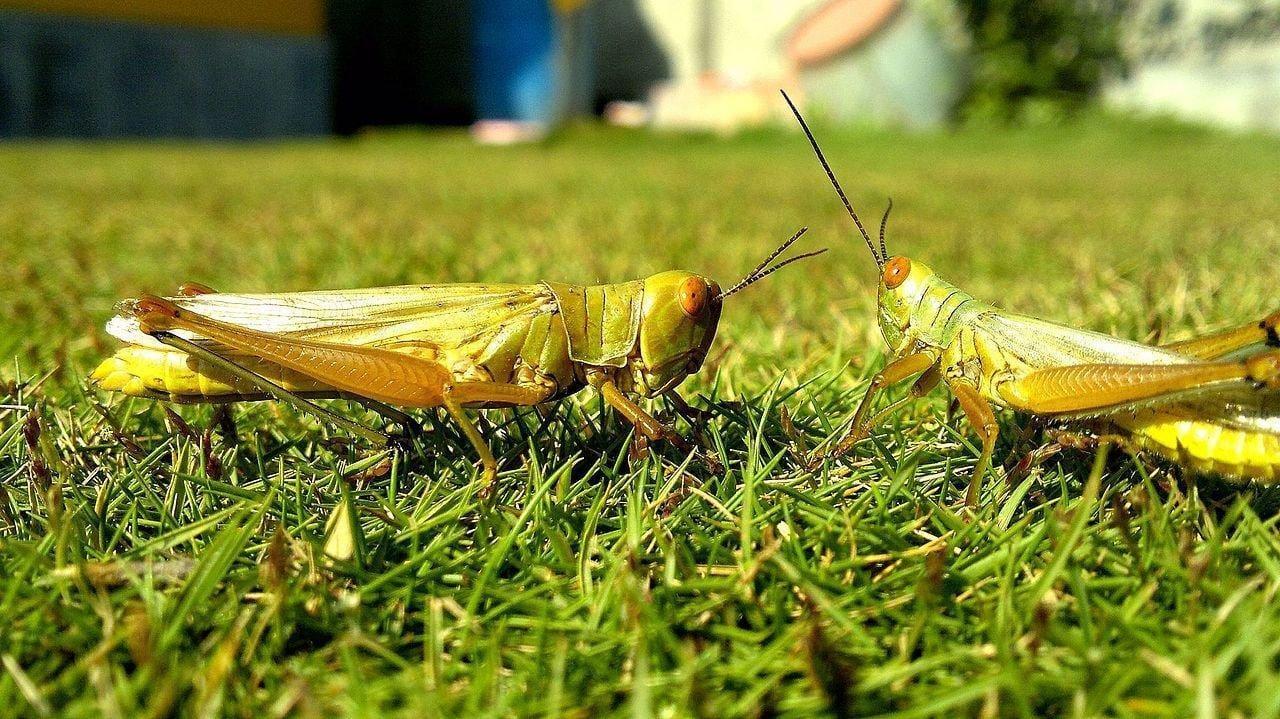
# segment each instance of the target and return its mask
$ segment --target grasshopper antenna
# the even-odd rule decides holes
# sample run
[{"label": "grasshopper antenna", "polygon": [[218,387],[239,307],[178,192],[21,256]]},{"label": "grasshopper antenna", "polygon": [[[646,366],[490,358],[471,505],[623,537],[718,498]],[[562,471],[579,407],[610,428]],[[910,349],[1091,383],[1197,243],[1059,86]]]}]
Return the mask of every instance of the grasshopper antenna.
[{"label": "grasshopper antenna", "polygon": [[887,206],[881,220],[880,227],[879,238],[881,254],[882,258],[888,258],[885,239],[887,222],[890,213],[893,207],[893,202],[891,197],[889,197]]},{"label": "grasshopper antenna", "polygon": [[886,260],[879,254],[870,237],[848,199],[803,117],[785,91],[779,90],[796,118],[815,152],[830,181],[861,234],[871,253],[878,267],[883,267]]},{"label": "grasshopper antenna", "polygon": [[729,289],[720,293],[716,299],[721,300],[740,291],[750,285],[786,266],[798,261],[825,253],[828,248],[824,248],[792,257],[770,266],[772,262],[800,238],[809,228],[803,227],[775,250],[763,261],[740,281]]}]

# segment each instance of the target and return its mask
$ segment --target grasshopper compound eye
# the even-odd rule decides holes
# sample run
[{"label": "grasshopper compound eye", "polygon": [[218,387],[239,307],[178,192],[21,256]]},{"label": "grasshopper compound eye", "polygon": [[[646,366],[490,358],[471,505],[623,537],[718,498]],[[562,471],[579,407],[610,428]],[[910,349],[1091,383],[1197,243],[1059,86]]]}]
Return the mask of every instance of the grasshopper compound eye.
[{"label": "grasshopper compound eye", "polygon": [[887,289],[894,289],[900,286],[910,274],[911,266],[910,260],[906,257],[900,256],[891,258],[885,265],[883,272],[883,280]]},{"label": "grasshopper compound eye", "polygon": [[692,318],[700,316],[705,309],[710,293],[707,283],[699,277],[690,277],[681,284],[679,295],[681,308],[686,315]]}]

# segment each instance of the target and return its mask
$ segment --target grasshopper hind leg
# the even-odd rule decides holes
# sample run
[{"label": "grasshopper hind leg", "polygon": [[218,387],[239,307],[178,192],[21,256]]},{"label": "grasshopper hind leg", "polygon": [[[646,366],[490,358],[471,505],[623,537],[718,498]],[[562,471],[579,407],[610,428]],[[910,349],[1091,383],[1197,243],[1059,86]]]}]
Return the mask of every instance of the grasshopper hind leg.
[{"label": "grasshopper hind leg", "polygon": [[344,395],[344,398],[350,400],[379,415],[385,420],[399,426],[401,432],[397,435],[390,435],[393,441],[399,440],[404,442],[411,443],[421,438],[426,433],[422,424],[410,414],[385,403],[369,398],[356,395]]},{"label": "grasshopper hind leg", "polygon": [[1272,348],[1280,348],[1280,309],[1259,321],[1222,331],[1178,342],[1161,345],[1167,349],[1204,360],[1212,360],[1221,358],[1243,349],[1260,344]]},{"label": "grasshopper hind leg", "polygon": [[302,397],[218,354],[195,343],[168,332],[163,331],[152,333],[152,337],[165,344],[185,352],[259,388],[265,393],[298,409],[342,428],[347,431],[384,446],[391,442],[391,438],[378,431],[341,416]]}]

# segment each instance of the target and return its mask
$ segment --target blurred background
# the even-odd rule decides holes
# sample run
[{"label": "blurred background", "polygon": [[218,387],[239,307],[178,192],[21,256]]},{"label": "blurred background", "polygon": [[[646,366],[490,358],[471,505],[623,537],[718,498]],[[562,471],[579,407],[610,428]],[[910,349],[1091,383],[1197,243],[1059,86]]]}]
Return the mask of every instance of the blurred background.
[{"label": "blurred background", "polygon": [[[1215,302],[1224,266],[1267,265],[1280,250],[1280,136],[1280,0],[220,0],[0,0],[0,264],[14,281],[0,283],[0,357],[20,356],[27,373],[69,356],[68,387],[84,376],[74,363],[93,361],[112,346],[100,327],[119,299],[195,280],[226,291],[280,291],[454,281],[619,281],[678,266],[731,282],[801,225],[813,227],[805,243],[834,248],[825,258],[740,298],[745,310],[724,331],[740,340],[748,367],[837,355],[840,347],[878,348],[867,259],[777,91],[785,87],[808,114],[852,200],[871,225],[891,195],[890,247],[929,261],[978,295],[1008,307],[1138,337],[1162,323],[1188,330],[1273,309],[1267,273],[1240,278],[1231,303]],[[1154,288],[1184,288],[1156,302]]]},{"label": "blurred background", "polygon": [[776,88],[793,88],[810,110],[834,122],[933,128],[964,121],[1052,122],[1087,105],[1177,117],[1231,128],[1280,129],[1280,2],[1270,0],[456,0],[0,0],[0,137],[158,137],[251,138],[356,133],[367,127],[391,125],[470,125],[477,140],[500,143],[536,139],[566,120],[594,116],[619,125],[728,131],[782,120]]}]

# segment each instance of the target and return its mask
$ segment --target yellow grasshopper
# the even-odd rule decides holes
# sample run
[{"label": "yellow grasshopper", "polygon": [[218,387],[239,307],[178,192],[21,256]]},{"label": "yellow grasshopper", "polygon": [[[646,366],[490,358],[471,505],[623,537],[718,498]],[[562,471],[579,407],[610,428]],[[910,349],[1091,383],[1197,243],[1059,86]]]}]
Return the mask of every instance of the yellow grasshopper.
[{"label": "yellow grasshopper", "polygon": [[333,291],[261,294],[223,294],[197,284],[182,285],[176,298],[146,296],[121,303],[107,331],[127,344],[93,371],[90,379],[103,388],[135,396],[183,402],[214,402],[277,398],[376,441],[385,436],[311,402],[308,397],[339,397],[358,400],[404,424],[412,421],[392,406],[447,409],[480,456],[485,489],[497,475],[497,461],[464,409],[530,406],[562,398],[590,385],[645,438],[688,446],[678,434],[645,411],[630,398],[667,395],[681,407],[687,407],[673,389],[703,364],[716,332],[724,300],[782,267],[826,250],[810,252],[770,265],[806,231],[802,228],[728,291],[702,275],[672,270],[630,282],[588,286],[546,282],[535,284],[439,284]]},{"label": "yellow grasshopper", "polygon": [[[926,265],[903,256],[889,256],[883,236],[889,209],[881,220],[879,250],[859,220],[802,116],[786,98],[828,177],[866,243],[879,270],[878,325],[893,357],[871,380],[845,437],[822,457],[846,452],[888,414],[943,382],[952,393],[983,445],[966,497],[967,505],[974,506],[999,433],[992,408],[1008,408],[1048,419],[1095,420],[1133,450],[1148,449],[1194,471],[1267,481],[1280,480],[1280,350],[1280,312],[1224,332],[1157,347],[1002,311],[943,281]],[[887,386],[917,377],[909,395],[868,418],[873,398]]]}]

